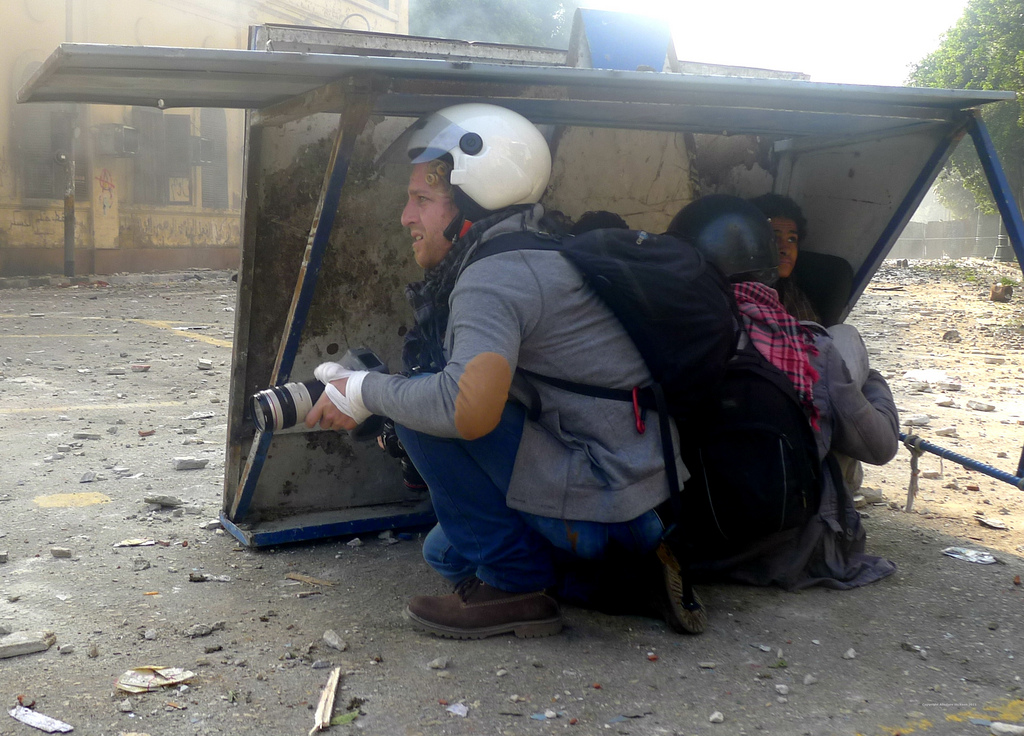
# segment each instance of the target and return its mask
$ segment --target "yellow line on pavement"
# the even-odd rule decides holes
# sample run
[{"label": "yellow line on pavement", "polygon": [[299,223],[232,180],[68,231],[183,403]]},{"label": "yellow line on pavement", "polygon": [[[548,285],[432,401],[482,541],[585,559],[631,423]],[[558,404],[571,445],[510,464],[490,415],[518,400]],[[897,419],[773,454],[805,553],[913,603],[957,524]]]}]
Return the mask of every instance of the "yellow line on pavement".
[{"label": "yellow line on pavement", "polygon": [[[941,703],[923,704],[922,707],[936,706],[941,708],[961,706],[966,706],[972,709],[943,714],[942,719],[946,722],[965,724],[972,719],[1017,724],[1024,718],[1024,700],[1005,698],[985,704],[979,709],[973,709],[973,703]],[[937,723],[926,717],[908,721],[898,726],[879,726],[877,732],[889,736],[902,736],[931,730]],[[945,696],[952,700],[957,696]],[[942,697],[936,693],[936,699]],[[858,732],[857,736],[866,736]]]},{"label": "yellow line on pavement", "polygon": [[[185,325],[190,323],[175,321],[115,318],[98,316],[74,316],[62,313],[50,315],[44,315],[44,317],[57,317],[65,319],[69,318],[82,320],[109,321],[120,323],[131,322],[174,332],[183,337],[190,338],[219,347],[231,348],[234,343],[230,340],[225,340],[204,335],[196,331],[179,329],[181,325]],[[93,334],[87,334],[81,335],[75,334],[55,335],[3,335],[7,337],[37,338],[42,337],[99,337],[105,335]],[[32,318],[28,315],[20,315],[0,314],[0,318],[10,318],[41,319],[40,317]]]},{"label": "yellow line on pavement", "polygon": [[128,321],[146,325],[152,327],[173,331],[180,335],[189,337],[210,344],[221,347],[231,348],[233,344],[231,341],[211,337],[192,331],[185,331],[178,329],[175,325],[185,324],[180,322],[175,323],[166,321],[137,319],[132,319]]},{"label": "yellow line on pavement", "polygon": [[44,415],[49,413],[90,410],[103,410],[133,408],[155,408],[164,407],[183,406],[187,403],[183,401],[169,401],[167,402],[130,403],[100,404],[71,405],[59,406],[38,406],[30,408],[0,408],[0,415],[9,414],[33,414]]}]

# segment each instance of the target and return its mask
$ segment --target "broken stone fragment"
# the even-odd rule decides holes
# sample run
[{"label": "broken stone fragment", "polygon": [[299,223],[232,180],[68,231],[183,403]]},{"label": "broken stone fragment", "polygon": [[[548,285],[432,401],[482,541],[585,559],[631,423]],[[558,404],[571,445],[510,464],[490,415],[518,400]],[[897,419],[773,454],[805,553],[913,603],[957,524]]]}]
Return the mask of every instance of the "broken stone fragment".
[{"label": "broken stone fragment", "polygon": [[927,414],[916,414],[914,415],[909,415],[903,419],[903,424],[910,426],[925,426],[930,423],[931,419]]},{"label": "broken stone fragment", "polygon": [[992,284],[989,297],[991,302],[1009,302],[1012,296],[1013,288],[1011,284]]},{"label": "broken stone fragment", "polygon": [[72,435],[74,439],[79,439],[98,440],[102,437],[99,433],[89,432],[76,432]]},{"label": "broken stone fragment", "polygon": [[106,373],[109,375],[125,375],[127,371],[123,368],[109,368]]},{"label": "broken stone fragment", "polygon": [[5,550],[0,551],[0,564],[7,563],[9,559],[9,552]]},{"label": "broken stone fragment", "polygon": [[957,428],[954,426],[940,428],[935,430],[935,435],[942,437],[955,437],[957,434]]},{"label": "broken stone fragment", "polygon": [[995,406],[986,402],[972,400],[967,402],[967,407],[975,411],[988,412],[994,411]]},{"label": "broken stone fragment", "polygon": [[986,356],[984,359],[984,363],[992,365],[998,365],[1006,363],[1006,358],[1001,356]]},{"label": "broken stone fragment", "polygon": [[132,364],[130,369],[134,372],[146,372],[150,370],[151,366],[148,364]]},{"label": "broken stone fragment", "polygon": [[946,331],[942,336],[942,340],[948,342],[952,342],[956,343],[960,342],[962,338],[958,330],[952,329]]},{"label": "broken stone fragment", "polygon": [[155,504],[164,507],[176,508],[182,506],[185,502],[181,499],[167,495],[148,495],[144,497],[144,502],[150,504]]},{"label": "broken stone fragment", "polygon": [[68,559],[72,557],[72,552],[69,548],[57,547],[53,547],[50,551],[52,556],[55,558],[64,559]]},{"label": "broken stone fragment", "polygon": [[347,642],[340,637],[333,629],[327,629],[323,635],[323,641],[330,647],[339,651],[346,651],[348,647]]},{"label": "broken stone fragment", "polygon": [[210,459],[203,459],[192,457],[177,457],[173,459],[173,466],[175,470],[185,470],[204,469],[208,464]]},{"label": "broken stone fragment", "polygon": [[48,650],[56,641],[56,635],[51,631],[34,632],[24,631],[19,631],[10,634],[0,639],[0,659],[23,655]]},{"label": "broken stone fragment", "polygon": [[96,481],[98,476],[96,472],[90,471],[86,471],[80,479],[80,483],[88,483]]},{"label": "broken stone fragment", "polygon": [[198,359],[198,368],[201,370],[211,370],[213,367],[213,361],[208,359]]}]

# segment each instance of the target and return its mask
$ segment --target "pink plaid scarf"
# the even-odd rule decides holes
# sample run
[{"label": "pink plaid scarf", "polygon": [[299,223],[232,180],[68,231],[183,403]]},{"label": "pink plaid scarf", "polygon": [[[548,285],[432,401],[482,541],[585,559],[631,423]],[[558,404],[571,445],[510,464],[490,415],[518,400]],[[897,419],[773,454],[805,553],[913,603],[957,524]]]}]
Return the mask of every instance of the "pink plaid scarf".
[{"label": "pink plaid scarf", "polygon": [[809,356],[816,356],[818,351],[814,343],[814,334],[788,313],[780,302],[776,291],[758,282],[733,283],[734,295],[747,332],[753,344],[763,357],[787,375],[794,387],[815,429],[819,428],[819,414],[814,405],[812,387],[820,376],[810,363]]}]

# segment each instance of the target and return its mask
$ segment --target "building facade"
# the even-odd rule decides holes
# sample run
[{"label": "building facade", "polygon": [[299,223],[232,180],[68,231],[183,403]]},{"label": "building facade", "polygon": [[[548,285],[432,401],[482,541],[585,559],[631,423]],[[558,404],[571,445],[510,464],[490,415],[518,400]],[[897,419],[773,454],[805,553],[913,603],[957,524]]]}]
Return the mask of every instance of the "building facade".
[{"label": "building facade", "polygon": [[216,109],[170,109],[62,104],[56,103],[16,104],[16,93],[61,42],[218,48],[246,48],[250,24],[281,23],[405,34],[408,29],[408,0],[56,0],[11,0],[0,4],[0,22],[5,39],[0,52],[0,132],[0,277],[61,273],[65,271],[65,197],[74,171],[74,272],[79,274],[161,270],[190,267],[233,268],[239,259],[244,112]]}]

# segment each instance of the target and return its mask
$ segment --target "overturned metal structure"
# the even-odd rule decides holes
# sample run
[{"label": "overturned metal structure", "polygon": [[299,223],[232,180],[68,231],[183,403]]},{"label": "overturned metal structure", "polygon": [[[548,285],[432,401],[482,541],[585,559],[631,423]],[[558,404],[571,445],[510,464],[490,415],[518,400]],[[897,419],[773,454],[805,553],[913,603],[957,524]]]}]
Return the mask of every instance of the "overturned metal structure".
[{"label": "overturned metal structure", "polygon": [[[802,283],[832,323],[845,318],[961,138],[971,135],[988,173],[1018,261],[1024,260],[1024,227],[978,112],[979,105],[1012,98],[1012,93],[834,85],[799,80],[680,73],[665,27],[625,17],[626,36],[606,32],[616,19],[580,11],[569,52],[284,26],[253,27],[248,51],[61,45],[18,96],[21,101],[62,101],[137,105],[246,108],[247,117],[242,249],[228,425],[228,446],[222,520],[244,544],[256,546],[421,524],[432,518],[428,497],[403,487],[397,465],[373,444],[356,442],[344,434],[304,429],[259,433],[246,413],[247,398],[260,388],[309,378],[318,362],[339,358],[346,348],[367,344],[397,367],[404,330],[412,323],[402,286],[418,277],[398,216],[404,201],[404,178],[389,178],[375,163],[413,118],[458,102],[486,100],[515,109],[542,127],[552,147],[555,169],[544,203],[575,218],[585,210],[608,209],[622,213],[633,227],[658,230],[709,181],[720,183],[738,169],[729,186],[745,196],[772,190],[799,200],[815,231],[801,252]],[[740,140],[745,154],[715,157]]]}]

